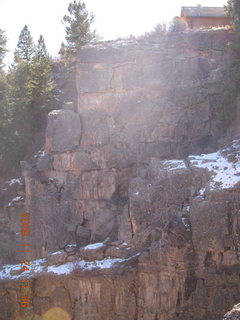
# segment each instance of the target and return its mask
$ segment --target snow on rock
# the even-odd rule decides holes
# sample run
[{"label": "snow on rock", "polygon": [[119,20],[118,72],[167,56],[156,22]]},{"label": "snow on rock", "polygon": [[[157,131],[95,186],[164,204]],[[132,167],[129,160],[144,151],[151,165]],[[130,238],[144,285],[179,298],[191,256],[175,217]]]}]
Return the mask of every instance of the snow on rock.
[{"label": "snow on rock", "polygon": [[50,266],[47,266],[46,259],[40,259],[32,261],[29,266],[29,271],[21,272],[21,264],[11,265],[5,265],[0,268],[0,280],[13,280],[29,278],[35,277],[37,274],[41,274],[52,273],[60,275],[66,274],[70,274],[73,270],[78,269],[82,271],[88,270],[89,271],[96,269],[108,269],[112,267],[117,263],[125,262],[138,256],[141,253],[139,253],[126,259],[120,258],[107,258],[100,260],[89,261],[83,260],[77,260],[72,262],[68,262],[64,264],[58,266],[54,265]]},{"label": "snow on rock", "polygon": [[100,248],[104,246],[105,245],[101,242],[102,243],[96,243],[90,244],[82,248],[85,250],[92,250]]},{"label": "snow on rock", "polygon": [[18,202],[24,200],[24,197],[22,196],[17,196],[11,200],[8,204],[7,207],[9,207],[13,206],[15,202]]},{"label": "snow on rock", "polygon": [[58,266],[52,265],[54,266],[50,266],[47,268],[47,272],[58,274],[58,275],[67,274],[71,273],[74,269],[74,263],[72,262],[68,262],[68,263]]},{"label": "snow on rock", "polygon": [[21,272],[21,268],[22,266],[21,264],[11,265],[5,265],[0,267],[0,280],[5,280],[9,279],[12,280],[19,279],[23,279],[33,277],[34,274],[43,272],[45,265],[46,259],[39,259],[31,262],[29,266],[29,271],[27,271]]},{"label": "snow on rock", "polygon": [[45,151],[41,149],[41,150],[38,151],[37,154],[34,155],[34,158],[40,158],[45,156],[46,154],[46,152]]},{"label": "snow on rock", "polygon": [[54,252],[50,254],[52,256],[61,254],[63,251],[56,251],[58,252]]},{"label": "snow on rock", "polygon": [[185,169],[187,168],[184,162],[185,161],[179,160],[167,160],[162,162],[163,166],[163,168],[169,171],[177,170],[181,169]]},{"label": "snow on rock", "polygon": [[8,180],[8,185],[11,186],[17,184],[22,185],[21,178],[15,178],[11,179],[9,182]]},{"label": "snow on rock", "polygon": [[182,222],[185,227],[187,231],[191,231],[191,227],[189,223],[187,218],[183,216],[182,218]]},{"label": "snow on rock", "polygon": [[65,264],[58,266],[50,266],[47,268],[47,272],[49,272],[54,273],[59,275],[64,274],[69,274],[75,269],[79,269],[86,270],[90,271],[94,269],[108,269],[112,267],[116,263],[124,262],[125,260],[126,259],[114,258],[107,258],[102,260],[88,261],[82,260],[73,262],[69,262]]},{"label": "snow on rock", "polygon": [[240,140],[235,140],[229,148],[226,148],[210,154],[204,154],[196,156],[194,155],[189,156],[189,162],[193,167],[202,168],[206,169],[212,173],[212,177],[209,183],[210,190],[221,189],[225,189],[234,187],[240,180]]}]

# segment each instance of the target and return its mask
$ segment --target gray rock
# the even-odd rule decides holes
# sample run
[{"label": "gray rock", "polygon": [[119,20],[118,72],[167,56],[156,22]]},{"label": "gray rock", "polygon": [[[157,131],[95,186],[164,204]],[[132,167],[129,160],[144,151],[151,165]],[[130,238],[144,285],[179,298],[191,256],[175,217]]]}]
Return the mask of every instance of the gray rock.
[{"label": "gray rock", "polygon": [[76,111],[74,110],[74,106],[73,102],[67,102],[63,104],[63,109],[65,110]]},{"label": "gray rock", "polygon": [[46,170],[52,170],[52,161],[51,156],[47,153],[45,153],[39,157],[37,163],[37,170],[41,171]]},{"label": "gray rock", "polygon": [[50,112],[48,116],[48,122],[46,135],[47,141],[47,145],[50,150],[48,151],[58,152],[62,152],[72,150],[80,144],[81,132],[81,127],[80,116],[74,112],[70,110],[55,110]]},{"label": "gray rock", "polygon": [[90,243],[91,233],[91,231],[87,228],[79,225],[76,230],[76,240],[77,246],[84,246]]}]

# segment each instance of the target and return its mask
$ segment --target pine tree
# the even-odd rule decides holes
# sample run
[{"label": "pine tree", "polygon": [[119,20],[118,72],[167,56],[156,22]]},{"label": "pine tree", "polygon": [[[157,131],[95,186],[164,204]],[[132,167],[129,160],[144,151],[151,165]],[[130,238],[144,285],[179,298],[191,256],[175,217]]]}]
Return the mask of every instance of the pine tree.
[{"label": "pine tree", "polygon": [[19,62],[20,59],[28,64],[30,64],[32,60],[34,52],[34,46],[32,37],[28,28],[27,25],[25,25],[20,34],[18,41],[17,48],[14,55],[15,62]]},{"label": "pine tree", "polygon": [[233,18],[235,23],[239,25],[240,23],[240,1],[238,0],[228,0],[227,5],[226,4],[225,8],[231,17]]},{"label": "pine tree", "polygon": [[27,109],[31,102],[31,64],[33,60],[34,49],[34,45],[32,37],[29,30],[27,26],[25,25],[20,34],[18,39],[17,48],[14,54],[14,62],[11,67],[9,75],[9,82],[11,87],[10,91],[10,95],[11,103],[16,112],[22,112]]},{"label": "pine tree", "polygon": [[239,53],[240,51],[240,1],[238,0],[228,0],[225,9],[229,16],[232,17],[233,21],[233,24],[235,31],[236,38],[233,44],[234,49]]},{"label": "pine tree", "polygon": [[69,55],[76,56],[78,50],[81,46],[97,39],[98,37],[95,30],[91,32],[91,25],[94,21],[94,16],[92,12],[89,13],[86,7],[85,2],[81,1],[73,0],[75,1],[69,3],[68,10],[69,14],[63,17],[63,23],[65,26],[65,30],[66,34],[65,38],[67,42],[65,48],[68,54]]},{"label": "pine tree", "polygon": [[54,92],[56,85],[52,75],[51,60],[47,51],[44,39],[42,35],[41,35],[38,42],[33,62],[31,78],[32,98],[32,106],[36,108],[42,107],[50,109],[53,102]]},{"label": "pine tree", "polygon": [[65,33],[66,44],[62,43],[59,53],[61,56],[61,61],[64,66],[63,71],[61,76],[65,81],[63,88],[63,93],[65,101],[71,101],[76,102],[77,98],[76,85],[75,83],[76,79],[76,59],[77,53],[80,47],[90,42],[95,41],[100,38],[97,35],[95,30],[91,31],[91,26],[94,21],[94,16],[92,12],[89,13],[84,2],[81,0],[74,0],[69,3],[68,10],[68,15],[64,16],[62,21],[65,26]]},{"label": "pine tree", "polygon": [[169,30],[171,32],[181,32],[186,30],[187,26],[186,24],[180,17],[176,16],[177,17],[174,17],[171,23]]},{"label": "pine tree", "polygon": [[13,120],[12,119],[14,130],[18,132],[21,139],[21,144],[27,144],[28,139],[31,135],[31,125],[33,117],[30,108],[32,99],[31,84],[31,67],[33,59],[34,50],[34,46],[32,38],[29,29],[25,25],[20,34],[14,56],[14,62],[11,67],[8,75],[9,91],[8,95],[9,101],[9,107],[11,111]]},{"label": "pine tree", "polygon": [[1,28],[0,31],[0,102],[4,99],[6,87],[6,78],[4,70],[4,60],[6,52],[7,52],[6,47],[7,39],[5,35],[5,30],[4,32]]},{"label": "pine tree", "polygon": [[[27,26],[24,26],[23,30],[21,31],[15,52],[14,61],[6,77],[2,77],[1,68],[0,69],[0,110],[1,114],[0,127],[0,133],[1,137],[0,144],[0,154],[3,155],[6,166],[18,166],[20,161],[24,156],[30,145],[34,144],[34,137],[38,137],[39,131],[42,131],[46,124],[46,113],[53,108],[55,100],[55,82],[52,75],[52,61],[47,51],[43,36],[40,36],[37,46],[34,45],[32,37]],[[0,60],[1,58],[1,50],[4,46],[1,47],[1,34],[0,37]],[[4,96],[4,102],[1,96]]]},{"label": "pine tree", "polygon": [[3,176],[6,171],[12,167],[16,165],[16,159],[20,159],[22,152],[21,146],[17,140],[16,130],[14,130],[13,119],[13,111],[9,102],[10,87],[8,84],[8,78],[6,73],[4,70],[4,60],[6,52],[7,52],[6,47],[7,39],[5,35],[5,32],[0,29],[0,111],[1,115],[0,122],[0,137],[1,135],[0,144],[0,154],[2,159],[1,164],[1,176]]},{"label": "pine tree", "polygon": [[0,69],[1,71],[4,66],[3,61],[5,57],[6,51],[7,53],[6,47],[7,39],[5,35],[5,30],[4,32],[1,28],[0,30]]}]

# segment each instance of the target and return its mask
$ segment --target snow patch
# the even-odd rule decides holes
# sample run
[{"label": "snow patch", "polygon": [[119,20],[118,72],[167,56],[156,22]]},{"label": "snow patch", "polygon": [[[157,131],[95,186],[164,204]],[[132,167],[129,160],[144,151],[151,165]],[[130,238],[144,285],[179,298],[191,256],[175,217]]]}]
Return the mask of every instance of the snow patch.
[{"label": "snow patch", "polygon": [[92,250],[100,248],[104,246],[105,245],[101,242],[102,243],[97,243],[86,245],[88,246],[83,247],[84,250]]},{"label": "snow patch", "polygon": [[56,251],[58,252],[54,252],[50,254],[52,256],[61,254],[63,251]]},{"label": "snow patch", "polygon": [[[5,265],[0,268],[0,280],[8,280],[6,279],[12,280],[30,278],[34,277],[36,274],[47,273],[54,273],[60,275],[66,274],[70,274],[73,270],[78,269],[86,270],[90,271],[94,269],[108,269],[112,267],[117,263],[125,262],[130,260],[140,255],[140,252],[126,259],[120,258],[106,258],[102,260],[87,261],[83,260],[78,260],[71,262],[66,263],[58,266],[55,265],[46,267],[46,259],[41,259],[35,260],[31,262],[29,268],[31,270],[27,271],[21,272],[21,264],[11,265]],[[13,274],[14,271],[19,271],[19,274]]]},{"label": "snow patch", "polygon": [[[34,273],[40,273],[44,271],[46,259],[39,259],[31,262],[29,266],[29,271],[25,271],[21,272],[22,265],[21,264],[9,265],[5,265],[1,267],[0,268],[0,280],[4,280],[8,279],[13,280],[24,278],[23,279],[32,277]],[[14,274],[14,271],[16,272],[20,271],[19,272],[18,274]]]},{"label": "snow patch", "polygon": [[24,200],[24,197],[22,196],[17,196],[11,200],[8,204],[7,207],[11,207],[15,202],[18,202]]},{"label": "snow patch", "polygon": [[231,148],[220,150],[214,153],[208,154],[204,154],[197,156],[189,156],[190,163],[193,167],[202,168],[206,169],[213,173],[209,184],[210,190],[219,189],[225,189],[234,187],[240,180],[240,153],[239,148],[236,154],[236,148],[239,147],[239,141],[234,140],[232,144]]},{"label": "snow patch", "polygon": [[47,268],[47,272],[49,272],[54,273],[59,275],[64,274],[68,274],[72,272],[74,268],[74,266],[73,262],[70,262],[63,265],[57,266],[50,266]]},{"label": "snow patch", "polygon": [[180,160],[165,160],[167,161],[163,161],[163,165],[164,169],[169,170],[167,171],[171,171],[183,169],[187,169],[186,165],[185,165],[184,161]]},{"label": "snow patch", "polygon": [[38,153],[34,155],[34,158],[40,158],[45,156],[46,154],[46,152],[42,150],[40,150],[37,152]]},{"label": "snow patch", "polygon": [[188,224],[188,219],[187,218],[183,216],[182,218],[182,222],[185,227],[187,231],[191,231],[191,227],[189,223]]},{"label": "snow patch", "polygon": [[11,180],[7,182],[9,186],[11,186],[17,184],[22,185],[21,178],[14,178],[16,179],[11,179]]}]

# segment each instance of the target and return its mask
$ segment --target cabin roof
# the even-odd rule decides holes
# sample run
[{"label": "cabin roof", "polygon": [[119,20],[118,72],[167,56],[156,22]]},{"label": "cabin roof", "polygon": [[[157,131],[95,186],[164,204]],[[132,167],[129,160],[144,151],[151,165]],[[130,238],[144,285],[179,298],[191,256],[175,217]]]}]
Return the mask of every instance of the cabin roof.
[{"label": "cabin roof", "polygon": [[192,17],[227,17],[227,14],[224,8],[225,7],[204,7],[199,6],[195,7],[182,7],[181,14],[181,16]]}]

